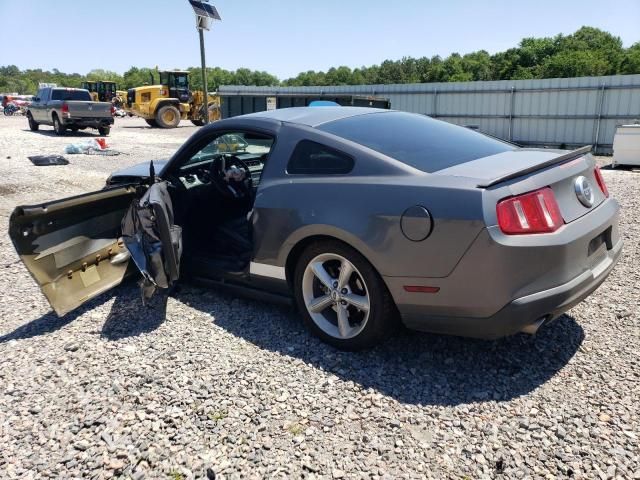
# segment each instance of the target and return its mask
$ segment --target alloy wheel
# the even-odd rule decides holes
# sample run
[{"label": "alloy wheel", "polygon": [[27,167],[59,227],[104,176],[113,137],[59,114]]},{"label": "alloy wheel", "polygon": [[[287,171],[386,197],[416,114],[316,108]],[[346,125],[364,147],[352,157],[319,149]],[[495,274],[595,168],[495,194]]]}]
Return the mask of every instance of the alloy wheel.
[{"label": "alloy wheel", "polygon": [[351,262],[342,256],[334,253],[324,253],[311,260],[306,266],[302,280],[302,293],[305,305],[312,320],[326,334],[338,339],[348,339],[353,338],[360,334],[366,326],[369,316],[371,303],[368,289],[361,274]]}]

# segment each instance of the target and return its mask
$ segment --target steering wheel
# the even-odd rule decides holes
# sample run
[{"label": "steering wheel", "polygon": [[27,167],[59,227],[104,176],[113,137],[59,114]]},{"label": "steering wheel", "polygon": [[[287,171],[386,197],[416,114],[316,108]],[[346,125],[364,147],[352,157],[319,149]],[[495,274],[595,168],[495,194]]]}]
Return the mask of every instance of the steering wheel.
[{"label": "steering wheel", "polygon": [[[242,160],[234,155],[223,154],[216,157],[212,162],[210,169],[209,176],[211,184],[218,193],[225,198],[238,200],[246,198],[250,195],[252,184],[251,174],[248,165]],[[234,166],[244,171],[244,179],[237,180],[229,176],[228,171]]]}]

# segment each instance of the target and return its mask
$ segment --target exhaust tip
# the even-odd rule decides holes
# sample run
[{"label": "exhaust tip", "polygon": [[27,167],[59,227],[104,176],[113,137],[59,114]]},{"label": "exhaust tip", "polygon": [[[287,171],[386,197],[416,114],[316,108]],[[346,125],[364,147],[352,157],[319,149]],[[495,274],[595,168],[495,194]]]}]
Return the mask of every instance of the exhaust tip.
[{"label": "exhaust tip", "polygon": [[525,333],[531,335],[535,335],[539,329],[546,321],[548,317],[547,316],[543,316],[537,320],[533,323],[522,328],[520,332]]}]

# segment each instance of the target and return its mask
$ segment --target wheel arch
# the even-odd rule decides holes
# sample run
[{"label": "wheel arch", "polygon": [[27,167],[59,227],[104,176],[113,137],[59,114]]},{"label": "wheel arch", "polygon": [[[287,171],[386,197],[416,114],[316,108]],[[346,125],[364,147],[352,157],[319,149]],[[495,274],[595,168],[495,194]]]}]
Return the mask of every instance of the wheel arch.
[{"label": "wheel arch", "polygon": [[333,233],[311,233],[300,236],[290,243],[291,247],[284,252],[284,260],[286,278],[289,288],[293,287],[294,270],[301,255],[308,246],[314,243],[322,241],[335,241],[353,249],[365,258],[384,282],[384,279],[372,258],[372,253],[366,247],[362,248],[362,242],[354,241],[346,234],[340,234],[344,232]]},{"label": "wheel arch", "polygon": [[158,110],[166,106],[175,106],[181,114],[180,109],[179,107],[180,103],[177,99],[159,99],[156,104],[154,110],[154,115],[157,114]]}]

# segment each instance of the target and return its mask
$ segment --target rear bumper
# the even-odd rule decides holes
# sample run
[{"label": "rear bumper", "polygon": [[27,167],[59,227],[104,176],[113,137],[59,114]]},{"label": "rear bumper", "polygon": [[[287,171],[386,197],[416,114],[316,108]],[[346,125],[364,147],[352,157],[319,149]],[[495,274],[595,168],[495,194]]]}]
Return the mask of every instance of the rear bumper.
[{"label": "rear bumper", "polygon": [[622,252],[623,241],[621,239],[593,269],[589,269],[567,283],[515,299],[495,314],[489,317],[481,318],[475,317],[425,316],[424,308],[416,305],[406,305],[401,311],[402,317],[406,326],[411,329],[470,337],[493,339],[515,334],[540,321],[548,323],[585,299],[603,283],[617,262]]},{"label": "rear bumper", "polygon": [[115,123],[113,117],[104,117],[102,118],[70,118],[64,119],[64,126],[69,127],[75,126],[80,127],[84,127],[95,128],[109,126]]},{"label": "rear bumper", "polygon": [[[513,236],[502,235],[498,227],[487,227],[474,241],[451,274],[442,278],[428,278],[384,277],[406,326],[412,329],[432,332],[484,338],[496,338],[516,333],[544,319],[548,321],[557,317],[581,301],[602,284],[619,258],[623,244],[618,231],[619,206],[615,200],[609,198],[587,215],[565,226],[553,234]],[[405,285],[417,285],[439,287],[438,293],[409,293],[404,290]]]}]

